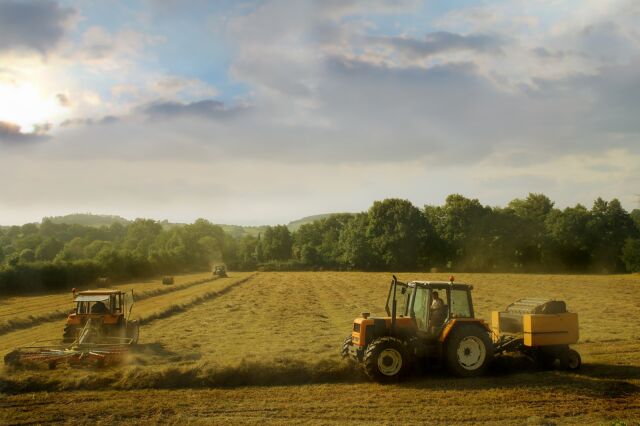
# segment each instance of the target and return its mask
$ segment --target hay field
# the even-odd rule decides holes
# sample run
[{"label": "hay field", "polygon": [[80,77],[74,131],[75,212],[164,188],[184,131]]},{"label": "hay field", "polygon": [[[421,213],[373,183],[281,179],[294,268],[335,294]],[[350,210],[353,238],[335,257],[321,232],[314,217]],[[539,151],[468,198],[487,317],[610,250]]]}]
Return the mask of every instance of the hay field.
[{"label": "hay field", "polygon": [[[0,391],[9,394],[0,401],[0,422],[16,423],[61,421],[74,414],[74,421],[93,423],[136,420],[145,423],[286,423],[343,424],[347,422],[381,424],[460,423],[547,424],[640,424],[640,277],[636,275],[583,276],[564,275],[458,274],[455,281],[473,283],[476,315],[489,320],[491,310],[500,309],[520,297],[543,296],[566,300],[569,310],[580,313],[581,341],[576,347],[583,357],[584,367],[577,373],[536,370],[523,359],[507,359],[496,364],[489,376],[478,379],[456,379],[437,371],[428,371],[401,385],[385,386],[369,383],[356,371],[338,359],[338,349],[354,318],[363,311],[382,314],[391,274],[383,273],[261,273],[255,275],[234,273],[230,277],[143,300],[136,307],[136,314],[147,320],[141,331],[141,344],[128,366],[101,371],[62,369],[51,371],[3,371],[0,376]],[[5,353],[14,346],[61,332],[63,321],[0,336],[0,353]],[[423,279],[447,279],[446,274],[397,274],[400,280]]]},{"label": "hay field", "polygon": [[[39,295],[0,297],[0,335],[16,329],[33,327],[33,325],[63,318],[73,307],[71,291],[65,291]],[[157,277],[152,279],[114,284],[112,288],[118,288],[126,291],[133,290],[137,299],[144,299],[159,293],[171,292],[198,282],[212,278],[210,271],[204,273],[184,274],[175,277],[175,282],[170,287],[161,283],[162,277]],[[90,288],[82,288],[78,290],[85,290]]]}]

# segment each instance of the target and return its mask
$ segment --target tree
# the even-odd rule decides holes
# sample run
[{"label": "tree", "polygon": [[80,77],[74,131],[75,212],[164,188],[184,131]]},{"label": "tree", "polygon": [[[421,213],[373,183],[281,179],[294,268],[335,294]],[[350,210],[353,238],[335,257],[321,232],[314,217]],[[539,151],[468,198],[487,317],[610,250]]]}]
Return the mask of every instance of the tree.
[{"label": "tree", "polygon": [[554,204],[545,194],[529,193],[526,199],[515,199],[510,202],[508,207],[513,210],[516,215],[523,218],[526,218],[539,223],[544,222],[547,216],[553,209]]},{"label": "tree", "polygon": [[34,262],[35,260],[35,255],[33,250],[31,249],[25,249],[20,252],[19,258],[19,262],[22,263],[27,263]]},{"label": "tree", "polygon": [[366,237],[369,241],[376,264],[379,268],[399,270],[408,270],[415,269],[418,265],[420,257],[424,254],[428,235],[428,223],[420,211],[407,200],[395,199],[388,199],[381,201],[376,201],[368,212],[368,221],[366,229]]},{"label": "tree", "polygon": [[588,227],[590,218],[590,212],[583,206],[578,204],[574,207],[565,208],[563,211],[557,210],[552,211],[547,217],[545,224],[546,231],[553,247],[553,257],[558,259],[559,263],[556,268],[572,271],[586,271],[591,260],[591,245],[592,237],[590,236]]},{"label": "tree", "polygon": [[625,243],[622,250],[622,259],[628,272],[640,272],[640,239],[628,238]]},{"label": "tree", "polygon": [[37,260],[42,261],[50,261],[54,260],[57,255],[64,247],[64,243],[56,238],[46,238],[38,247],[35,252],[35,256]]},{"label": "tree", "polygon": [[429,222],[433,227],[442,242],[441,249],[443,260],[446,266],[458,269],[483,269],[477,257],[478,249],[486,245],[483,233],[485,229],[482,225],[486,215],[491,213],[491,209],[483,207],[477,199],[470,199],[458,194],[452,194],[447,197],[444,206],[425,206],[425,214]]},{"label": "tree", "polygon": [[599,272],[608,272],[623,271],[625,267],[622,257],[622,249],[626,242],[627,238],[637,238],[640,232],[635,225],[632,218],[622,207],[618,200],[614,199],[609,202],[605,201],[600,197],[595,201],[591,211],[591,216],[588,225],[589,234],[592,236],[592,243],[590,248],[592,256],[592,267]]},{"label": "tree", "polygon": [[333,268],[339,266],[340,248],[340,236],[348,222],[354,219],[352,214],[336,214],[302,225],[293,235],[293,253],[295,257],[305,264],[311,266],[317,266]]},{"label": "tree", "polygon": [[139,218],[127,226],[123,246],[126,249],[136,251],[141,256],[147,256],[150,248],[154,241],[162,231],[162,226],[156,221],[149,219],[141,219]]},{"label": "tree", "polygon": [[273,260],[287,260],[291,258],[292,250],[292,238],[290,232],[286,226],[282,225],[278,225],[274,226],[267,226],[261,240],[262,253],[266,261]]},{"label": "tree", "polygon": [[368,226],[368,214],[364,213],[360,213],[355,215],[353,219],[346,224],[339,238],[340,256],[340,263],[348,269],[364,269],[362,270],[372,269],[375,265],[372,253],[372,248],[366,236],[366,230]]}]

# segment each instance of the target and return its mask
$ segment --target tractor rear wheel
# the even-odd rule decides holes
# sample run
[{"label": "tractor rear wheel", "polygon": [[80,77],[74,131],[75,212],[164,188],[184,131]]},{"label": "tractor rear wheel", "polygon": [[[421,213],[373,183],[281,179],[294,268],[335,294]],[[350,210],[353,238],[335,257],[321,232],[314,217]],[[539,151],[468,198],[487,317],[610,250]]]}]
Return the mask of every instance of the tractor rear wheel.
[{"label": "tractor rear wheel", "polygon": [[383,337],[374,340],[368,347],[364,354],[363,361],[364,370],[368,377],[378,382],[385,383],[396,382],[405,376],[409,370],[410,364],[408,351],[402,341],[392,337]]},{"label": "tractor rear wheel", "polygon": [[487,368],[493,356],[494,347],[486,331],[477,326],[464,326],[454,329],[451,335],[447,340],[445,350],[446,363],[451,372],[460,377],[475,377],[483,374]]},{"label": "tractor rear wheel", "polygon": [[64,326],[63,337],[63,342],[66,343],[72,343],[77,339],[78,327],[74,325],[70,325],[68,324]]},{"label": "tractor rear wheel", "polygon": [[569,370],[576,370],[580,368],[581,364],[581,358],[578,352],[572,349],[568,349],[568,350],[562,353],[559,358],[561,368]]}]

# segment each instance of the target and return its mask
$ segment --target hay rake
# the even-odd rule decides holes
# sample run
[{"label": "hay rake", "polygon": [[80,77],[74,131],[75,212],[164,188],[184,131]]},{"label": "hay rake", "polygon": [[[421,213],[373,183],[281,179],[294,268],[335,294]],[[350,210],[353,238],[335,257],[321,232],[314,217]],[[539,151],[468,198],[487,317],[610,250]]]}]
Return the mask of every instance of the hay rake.
[{"label": "hay rake", "polygon": [[103,336],[101,332],[102,327],[99,321],[95,319],[90,319],[86,323],[78,337],[73,343],[66,345],[54,344],[55,340],[40,341],[38,345],[21,347],[11,352],[4,357],[5,365],[38,367],[46,365],[50,369],[54,369],[60,364],[66,364],[76,367],[101,367],[124,363],[132,344],[132,338]]}]

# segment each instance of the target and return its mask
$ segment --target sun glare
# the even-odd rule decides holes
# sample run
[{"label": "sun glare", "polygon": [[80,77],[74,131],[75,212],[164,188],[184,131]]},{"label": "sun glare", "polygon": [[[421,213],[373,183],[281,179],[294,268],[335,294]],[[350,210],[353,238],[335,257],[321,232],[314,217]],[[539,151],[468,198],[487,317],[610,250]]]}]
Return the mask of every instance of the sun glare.
[{"label": "sun glare", "polygon": [[9,84],[0,82],[0,121],[10,122],[19,125],[23,132],[31,132],[35,124],[50,123],[61,117],[67,109],[61,105],[54,95],[47,94],[31,83]]}]

